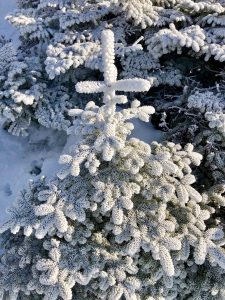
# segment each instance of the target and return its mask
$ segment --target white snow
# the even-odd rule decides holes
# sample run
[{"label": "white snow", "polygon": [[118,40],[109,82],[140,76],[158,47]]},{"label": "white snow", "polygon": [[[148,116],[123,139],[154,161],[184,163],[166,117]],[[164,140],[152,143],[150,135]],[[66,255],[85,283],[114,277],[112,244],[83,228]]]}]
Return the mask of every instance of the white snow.
[{"label": "white snow", "polygon": [[38,129],[33,127],[29,130],[33,133],[27,138],[11,136],[7,131],[3,130],[1,122],[0,125],[1,129],[0,130],[0,223],[7,217],[6,210],[16,199],[22,189],[26,188],[30,179],[36,179],[41,176],[46,176],[50,179],[56,173],[59,167],[57,162],[60,154],[61,153],[65,143],[66,135],[49,129],[44,128]]},{"label": "white snow", "polygon": [[[138,119],[131,119],[130,121],[133,123],[134,127],[130,137],[134,137],[139,139],[147,143],[151,143],[153,141],[162,141],[163,139],[163,132],[159,130],[157,130],[152,124],[151,119],[151,117],[149,122],[144,122]],[[123,108],[118,106],[117,109],[119,111]]]},{"label": "white snow", "polygon": [[136,120],[131,120],[134,125],[134,129],[131,135],[131,137],[134,137],[139,139],[147,143],[151,143],[153,141],[161,141],[163,138],[163,132],[154,128],[151,122],[151,120],[149,123],[143,122],[139,120],[135,119]]},{"label": "white snow", "polygon": [[16,0],[0,0],[0,36],[3,35],[8,39],[12,39],[13,42],[15,46],[18,46],[19,42],[19,38],[18,31],[5,20],[5,16],[16,9]]}]

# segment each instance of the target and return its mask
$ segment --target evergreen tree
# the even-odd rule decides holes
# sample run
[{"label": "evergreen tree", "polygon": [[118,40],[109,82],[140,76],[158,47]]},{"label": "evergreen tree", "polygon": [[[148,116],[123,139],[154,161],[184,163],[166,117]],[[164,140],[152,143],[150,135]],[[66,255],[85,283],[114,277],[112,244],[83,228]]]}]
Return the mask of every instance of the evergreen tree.
[{"label": "evergreen tree", "polygon": [[102,34],[102,53],[104,76],[104,81],[87,81],[76,83],[77,93],[103,93],[104,104],[99,107],[92,101],[87,104],[84,110],[75,108],[69,111],[70,116],[76,119],[67,132],[74,138],[69,153],[61,155],[60,162],[64,166],[55,178],[48,183],[43,179],[31,185],[29,190],[23,192],[17,203],[11,210],[11,217],[1,228],[1,236],[4,252],[1,257],[0,268],[0,284],[1,298],[8,296],[12,299],[64,299],[147,300],[170,299],[223,299],[225,271],[224,231],[215,215],[215,208],[223,205],[218,199],[224,199],[224,186],[220,185],[201,194],[192,186],[196,180],[192,172],[191,166],[199,166],[202,158],[201,154],[193,151],[193,145],[188,144],[182,149],[181,145],[170,142],[163,144],[154,142],[150,145],[138,139],[129,137],[133,129],[133,124],[127,120],[137,118],[147,122],[154,109],[150,106],[141,106],[138,100],[131,101],[131,107],[118,111],[115,105],[127,103],[127,97],[116,92],[148,91],[150,84],[147,80],[138,78],[117,80],[117,69],[115,65],[114,36],[112,31],[106,29]]},{"label": "evergreen tree", "polygon": [[[76,106],[84,108],[87,102],[86,98],[82,97],[75,91],[74,86],[77,81],[98,79],[102,70],[102,57],[100,43],[101,31],[106,28],[111,28],[115,34],[117,65],[120,71],[120,78],[132,78],[137,76],[146,79],[155,87],[153,96],[166,95],[172,85],[174,93],[180,93],[187,76],[196,76],[195,80],[201,84],[213,85],[216,79],[213,72],[208,71],[212,68],[218,70],[225,59],[224,36],[224,5],[223,1],[161,0],[130,0],[126,1],[116,0],[85,1],[81,0],[18,0],[18,10],[7,17],[10,23],[20,31],[22,43],[17,55],[18,63],[9,64],[5,76],[9,77],[6,82],[0,85],[2,109],[3,113],[12,111],[14,118],[9,118],[11,126],[16,129],[12,133],[20,133],[21,123],[29,124],[32,119],[47,127],[67,130],[72,118],[68,117],[68,110],[72,107]],[[142,97],[141,101],[146,102],[148,98]],[[208,75],[205,83],[205,71]]]}]

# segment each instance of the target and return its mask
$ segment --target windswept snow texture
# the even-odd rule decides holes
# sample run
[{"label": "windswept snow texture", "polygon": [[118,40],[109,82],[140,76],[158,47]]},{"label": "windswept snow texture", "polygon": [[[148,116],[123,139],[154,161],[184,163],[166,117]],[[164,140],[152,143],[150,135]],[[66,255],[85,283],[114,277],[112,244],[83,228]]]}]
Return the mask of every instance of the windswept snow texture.
[{"label": "windswept snow texture", "polygon": [[9,13],[16,9],[17,5],[16,0],[0,0],[0,36],[3,35],[8,39],[11,39],[16,47],[19,43],[19,38],[18,31],[5,20],[5,16]]}]

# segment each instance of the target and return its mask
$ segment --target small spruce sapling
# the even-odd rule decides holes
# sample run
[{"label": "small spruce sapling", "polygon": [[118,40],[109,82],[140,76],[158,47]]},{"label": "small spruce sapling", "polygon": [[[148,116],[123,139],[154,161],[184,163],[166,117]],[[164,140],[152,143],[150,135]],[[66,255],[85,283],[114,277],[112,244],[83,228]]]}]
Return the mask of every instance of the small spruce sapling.
[{"label": "small spruce sapling", "polygon": [[[76,109],[70,110],[70,115],[75,117],[74,123],[67,132],[75,137],[69,153],[61,156],[59,161],[65,166],[49,184],[43,181],[32,184],[29,190],[22,193],[17,205],[11,208],[11,217],[1,228],[4,252],[0,261],[0,289],[2,298],[8,295],[13,299],[32,298],[41,296],[43,300],[62,299],[66,300],[77,299],[132,300],[149,299],[184,299],[183,295],[195,296],[194,283],[190,284],[191,279],[187,271],[193,272],[208,265],[218,266],[222,277],[225,269],[224,232],[219,225],[209,221],[214,211],[213,202],[216,197],[222,197],[219,189],[202,195],[191,186],[196,180],[192,174],[191,165],[199,166],[202,156],[194,151],[192,145],[188,144],[184,147],[168,142],[163,145],[156,142],[149,145],[136,138],[128,138],[134,125],[126,121],[132,118],[138,118],[146,122],[155,109],[149,105],[141,107],[138,100],[133,101],[131,107],[117,111],[116,104],[127,103],[127,98],[121,95],[117,95],[115,91],[147,91],[151,85],[144,79],[117,80],[117,71],[114,65],[114,34],[108,30],[102,32],[104,82],[82,82],[77,84],[76,89],[80,92],[95,93],[104,92],[104,104],[100,107],[93,102],[89,102],[84,110]],[[213,294],[212,284],[207,287],[209,294]],[[223,285],[219,285],[218,293],[222,292]]]}]

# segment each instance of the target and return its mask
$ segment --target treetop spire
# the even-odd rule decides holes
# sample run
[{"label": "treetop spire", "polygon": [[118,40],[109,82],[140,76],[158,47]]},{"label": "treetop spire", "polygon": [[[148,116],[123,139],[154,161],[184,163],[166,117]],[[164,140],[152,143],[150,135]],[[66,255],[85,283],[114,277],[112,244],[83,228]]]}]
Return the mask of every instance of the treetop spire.
[{"label": "treetop spire", "polygon": [[79,93],[84,93],[88,94],[95,93],[104,93],[103,99],[104,103],[111,101],[112,104],[123,103],[127,102],[127,96],[117,96],[115,91],[132,92],[144,92],[149,90],[151,85],[148,80],[138,78],[117,80],[117,69],[115,65],[114,35],[113,31],[108,29],[103,31],[101,36],[102,48],[103,71],[104,73],[104,81],[81,81],[76,84],[76,91]]}]

